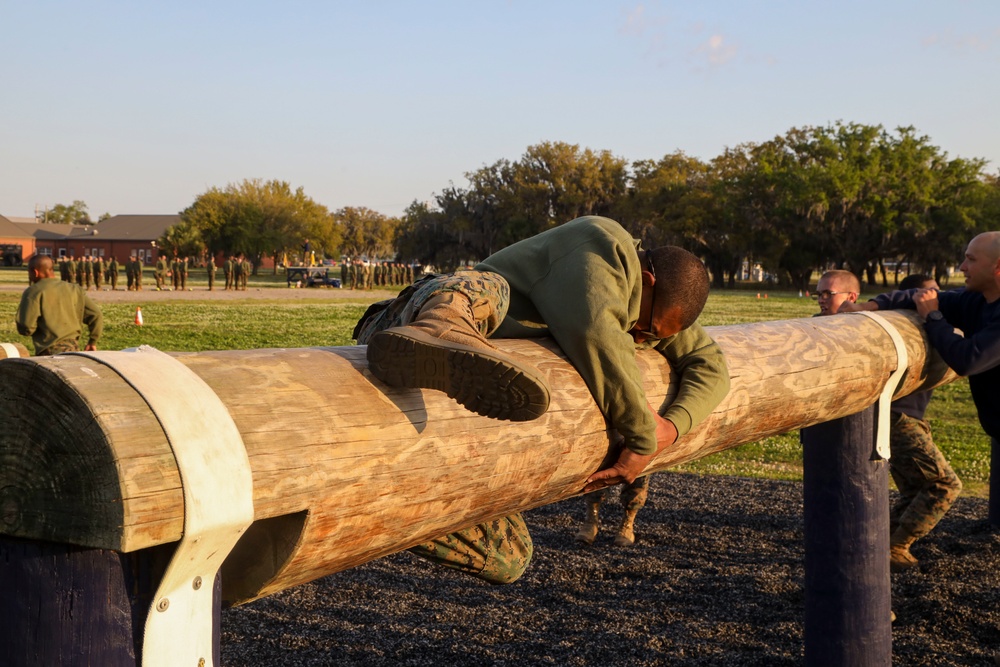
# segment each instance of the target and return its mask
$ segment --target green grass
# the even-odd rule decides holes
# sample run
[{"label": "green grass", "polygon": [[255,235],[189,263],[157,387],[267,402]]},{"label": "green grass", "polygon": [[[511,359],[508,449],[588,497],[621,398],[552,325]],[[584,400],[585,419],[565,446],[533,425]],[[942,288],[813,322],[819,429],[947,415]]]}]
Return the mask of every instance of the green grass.
[{"label": "green grass", "polygon": [[[191,351],[351,344],[350,333],[368,303],[350,295],[330,299],[283,301],[276,290],[274,299],[250,301],[157,301],[143,305],[144,327],[134,326],[134,305],[106,304],[103,349],[120,349],[146,344],[165,350]],[[991,443],[980,427],[965,379],[936,390],[927,413],[936,441],[964,483],[966,494],[986,497],[988,488]],[[802,459],[797,430],[744,445],[677,467],[688,472],[795,480],[802,479]],[[714,291],[700,321],[707,326],[812,316],[817,311],[816,301],[793,293],[769,292],[767,298],[757,298],[755,291]],[[13,322],[19,293],[0,293],[0,341],[30,341],[17,335]],[[271,285],[284,287],[284,280],[263,275],[260,287]]]}]

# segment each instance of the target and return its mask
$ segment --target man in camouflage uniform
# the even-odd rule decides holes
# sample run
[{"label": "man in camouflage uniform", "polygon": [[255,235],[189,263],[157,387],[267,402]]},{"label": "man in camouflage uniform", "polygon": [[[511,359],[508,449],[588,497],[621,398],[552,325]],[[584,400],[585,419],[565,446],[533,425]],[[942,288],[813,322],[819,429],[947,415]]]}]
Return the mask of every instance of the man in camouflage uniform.
[{"label": "man in camouflage uniform", "polygon": [[99,257],[94,257],[93,272],[94,284],[95,290],[100,291],[103,282],[104,266],[103,260]]},{"label": "man in camouflage uniform", "polygon": [[208,291],[214,291],[215,278],[216,274],[216,270],[215,255],[209,254],[206,267],[208,282]]},{"label": "man in camouflage uniform", "polygon": [[169,271],[169,264],[167,259],[161,251],[158,255],[155,267],[154,277],[156,284],[156,289],[159,291],[165,289],[167,285],[167,274]]},{"label": "man in camouflage uniform", "polygon": [[[930,425],[923,417],[933,392],[923,391],[892,401],[890,412],[890,473],[901,496],[890,510],[890,567],[893,572],[900,572],[915,567],[919,563],[909,550],[914,542],[928,534],[938,523],[961,493],[962,483],[932,439]],[[827,271],[820,279],[816,290],[823,316],[840,313],[843,303],[856,303],[860,289],[860,282],[854,274],[847,271]],[[906,277],[900,284],[899,289],[939,288],[930,276],[915,274]]]},{"label": "man in camouflage uniform", "polygon": [[85,350],[93,351],[102,332],[102,314],[100,309],[80,286],[55,278],[52,260],[46,256],[36,255],[28,262],[29,286],[22,295],[15,319],[18,332],[22,335],[31,337],[34,344],[36,357],[78,350],[83,324],[89,328],[89,340]]},{"label": "man in camouflage uniform", "polygon": [[85,290],[89,290],[91,285],[92,271],[92,259],[89,255],[85,255],[82,259],[80,264],[81,282],[81,286],[83,286]]},{"label": "man in camouflage uniform", "polygon": [[125,269],[127,280],[127,291],[131,291],[135,290],[135,276],[133,260],[130,256],[125,262]]},{"label": "man in camouflage uniform", "polygon": [[[589,215],[517,243],[489,257],[474,270],[442,275],[427,274],[402,291],[398,297],[371,306],[354,329],[354,337],[367,347],[368,367],[373,376],[390,386],[439,389],[471,411],[487,417],[517,421],[536,419],[548,409],[550,391],[544,377],[531,365],[496,348],[489,337],[553,336],[581,375],[623,447],[614,463],[588,477],[585,492],[633,481],[658,454],[709,414],[728,392],[729,380],[723,353],[695,321],[707,298],[709,282],[706,270],[696,257],[676,247],[640,252],[638,244],[616,221]],[[520,513],[451,534],[413,548],[415,554],[494,583],[508,583],[519,578],[531,557],[532,541]],[[660,415],[652,409],[643,389],[634,351],[640,347],[656,349],[681,373],[676,399]]]},{"label": "man in camouflage uniform", "polygon": [[233,289],[236,291],[242,290],[243,272],[244,269],[241,255],[237,254],[234,258],[233,263]]},{"label": "man in camouflage uniform", "polygon": [[137,256],[132,259],[135,284],[135,291],[142,291],[143,277],[143,262]]},{"label": "man in camouflage uniform", "polygon": [[112,256],[108,265],[108,276],[112,291],[116,291],[119,274],[119,266],[116,257]]}]

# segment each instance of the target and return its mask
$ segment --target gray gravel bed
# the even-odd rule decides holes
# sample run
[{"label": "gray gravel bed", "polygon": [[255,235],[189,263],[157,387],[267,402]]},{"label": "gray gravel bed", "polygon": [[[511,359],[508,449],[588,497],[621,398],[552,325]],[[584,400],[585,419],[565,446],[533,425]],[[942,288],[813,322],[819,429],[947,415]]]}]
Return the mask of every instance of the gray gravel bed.
[{"label": "gray gravel bed", "polygon": [[[640,514],[635,547],[615,548],[612,527],[622,512],[616,498],[601,512],[606,527],[591,548],[578,545],[572,538],[583,515],[583,501],[575,498],[527,513],[535,544],[534,560],[522,580],[507,586],[491,586],[400,553],[223,613],[223,665],[363,665],[367,667],[406,665],[566,665],[775,666],[803,664],[803,551],[801,483],[668,473],[653,476],[650,501]],[[920,569],[893,576],[893,664],[911,666],[992,665],[1000,646],[1000,572],[996,557],[1000,536],[988,527],[986,500],[962,497],[933,533],[913,547]]]}]

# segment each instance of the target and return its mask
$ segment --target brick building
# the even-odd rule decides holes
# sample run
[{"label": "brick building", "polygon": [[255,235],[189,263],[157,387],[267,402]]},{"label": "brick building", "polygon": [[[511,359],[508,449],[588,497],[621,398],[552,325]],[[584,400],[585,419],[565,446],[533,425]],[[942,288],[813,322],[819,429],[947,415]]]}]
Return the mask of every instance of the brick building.
[{"label": "brick building", "polygon": [[[73,225],[36,223],[29,219],[0,217],[0,247],[3,262],[8,265],[16,265],[37,253],[56,257],[73,255],[77,257],[87,255],[105,257],[116,257],[120,262],[134,256],[148,265],[154,264],[158,255],[156,242],[168,228],[180,222],[180,215],[122,215],[114,216],[94,225]],[[16,250],[17,246],[21,246],[19,256]]]}]

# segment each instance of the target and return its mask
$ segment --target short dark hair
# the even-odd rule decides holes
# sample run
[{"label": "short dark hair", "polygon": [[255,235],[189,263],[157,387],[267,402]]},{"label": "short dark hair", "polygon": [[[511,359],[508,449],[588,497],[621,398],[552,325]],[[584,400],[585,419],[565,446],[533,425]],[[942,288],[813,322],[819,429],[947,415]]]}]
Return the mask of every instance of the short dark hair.
[{"label": "short dark hair", "polygon": [[930,276],[926,274],[909,274],[900,281],[899,286],[899,290],[907,290],[922,287],[925,282],[933,281],[934,279]]},{"label": "short dark hair", "polygon": [[703,309],[708,297],[710,282],[706,268],[699,258],[688,251],[676,246],[663,246],[649,251],[649,260],[653,267],[656,279],[655,288],[655,302],[658,307],[679,307],[681,311],[681,321],[682,329],[686,329],[695,322]]},{"label": "short dark hair", "polygon": [[46,255],[36,254],[28,261],[28,269],[37,271],[37,272],[42,273],[53,269],[53,263],[51,257]]}]

